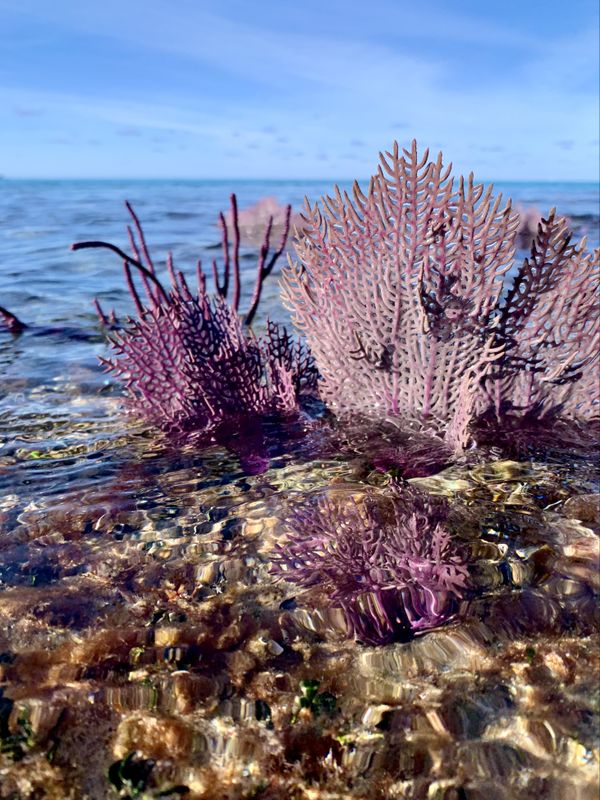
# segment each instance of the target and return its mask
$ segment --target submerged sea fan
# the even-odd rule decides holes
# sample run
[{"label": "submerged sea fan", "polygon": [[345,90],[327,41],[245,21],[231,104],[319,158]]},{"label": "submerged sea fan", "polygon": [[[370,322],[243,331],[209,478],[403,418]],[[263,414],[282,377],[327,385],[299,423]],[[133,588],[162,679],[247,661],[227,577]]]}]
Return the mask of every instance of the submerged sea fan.
[{"label": "submerged sea fan", "polygon": [[[288,225],[292,227],[300,225],[302,221],[298,213],[290,214],[290,208],[279,203],[275,197],[270,196],[259,199],[256,203],[238,211],[238,226],[242,241],[252,245],[260,245],[264,238],[264,231],[272,218],[272,232],[281,234]],[[225,216],[228,232],[232,232],[234,228],[234,213],[230,210]]]},{"label": "submerged sea fan", "polygon": [[349,634],[366,643],[377,644],[408,638],[415,633],[435,627],[449,620],[455,613],[468,587],[465,553],[446,528],[447,506],[443,501],[424,498],[418,495],[405,493],[385,499],[376,495],[367,495],[359,501],[352,498],[325,499],[297,510],[290,524],[291,530],[283,542],[277,545],[272,564],[273,574],[307,589],[314,587],[325,593],[331,606],[342,610]]},{"label": "submerged sea fan", "polygon": [[[420,158],[415,143],[401,154],[397,145],[385,156],[365,195],[355,183],[352,197],[336,188],[334,196],[323,198],[323,210],[307,201],[304,224],[296,244],[299,263],[291,263],[284,276],[284,299],[307,339],[323,377],[321,395],[336,413],[359,412],[380,417],[395,415],[422,429],[438,432],[457,450],[467,446],[469,422],[490,403],[500,409],[530,410],[542,403],[583,415],[591,411],[578,382],[592,371],[597,354],[597,260],[569,244],[564,222],[551,216],[541,226],[529,261],[521,268],[506,302],[502,301],[504,278],[513,261],[519,217],[481,185],[460,179],[457,188],[440,154],[435,162],[428,159],[428,150]],[[481,387],[491,375],[496,399],[490,400]]]}]

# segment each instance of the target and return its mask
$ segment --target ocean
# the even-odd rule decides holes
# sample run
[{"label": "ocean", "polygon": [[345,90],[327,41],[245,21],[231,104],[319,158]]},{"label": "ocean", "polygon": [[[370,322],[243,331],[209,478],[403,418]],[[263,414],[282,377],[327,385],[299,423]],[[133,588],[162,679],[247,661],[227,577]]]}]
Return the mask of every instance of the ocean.
[{"label": "ocean", "polygon": [[[465,537],[482,562],[478,574],[491,599],[469,612],[468,621],[405,643],[375,649],[325,636],[328,612],[301,604],[268,575],[269,552],[295,498],[339,486],[356,495],[364,487],[355,460],[294,444],[275,451],[265,474],[248,477],[233,454],[220,447],[170,449],[153,431],[122,413],[122,391],[97,360],[108,351],[93,305],[94,297],[121,316],[134,312],[119,258],[103,250],[69,251],[71,242],[101,239],[127,248],[125,199],[137,210],[161,275],[170,250],[179,269],[193,276],[197,259],[221,258],[217,212],[227,210],[231,191],[242,209],[269,195],[300,210],[305,196],[313,200],[332,190],[330,181],[0,180],[0,303],[29,325],[18,337],[0,330],[0,788],[17,786],[21,761],[48,797],[108,797],[131,786],[117,776],[137,759],[150,792],[184,783],[199,798],[212,769],[221,788],[230,779],[238,792],[214,797],[257,797],[290,769],[302,772],[310,785],[355,792],[356,797],[583,797],[594,788],[598,741],[591,611],[595,559],[593,521],[594,464],[546,463],[534,456],[518,464],[506,461],[442,475],[432,491],[486,510],[485,542]],[[554,206],[593,247],[599,243],[599,192],[596,184],[526,182],[496,185],[505,197],[543,212]],[[287,322],[274,275],[267,281],[259,318]],[[255,249],[242,248],[242,273],[249,293],[256,262]],[[555,506],[583,497],[585,512],[560,517]],[[460,789],[460,774],[472,777],[473,794],[442,794],[448,787]],[[332,696],[326,713],[313,704],[316,687]]]}]

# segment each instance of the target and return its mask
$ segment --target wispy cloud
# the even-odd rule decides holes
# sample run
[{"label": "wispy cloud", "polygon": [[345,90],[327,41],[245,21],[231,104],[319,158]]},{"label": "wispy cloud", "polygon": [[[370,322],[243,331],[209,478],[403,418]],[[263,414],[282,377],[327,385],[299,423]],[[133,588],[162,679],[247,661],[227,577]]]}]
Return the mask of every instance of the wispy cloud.
[{"label": "wispy cloud", "polygon": [[126,137],[139,137],[142,135],[140,129],[133,127],[128,127],[122,128],[116,130],[115,132],[117,136]]},{"label": "wispy cloud", "polygon": [[38,117],[43,115],[44,111],[39,108],[35,108],[20,106],[14,106],[12,110],[14,114],[18,117],[24,118],[31,117]]},{"label": "wispy cloud", "polygon": [[[572,3],[568,10],[555,0],[548,0],[544,17],[515,0],[507,0],[502,10],[480,3],[472,13],[429,0],[412,7],[394,0],[374,0],[364,7],[348,7],[346,0],[305,0],[301,7],[277,4],[272,0],[246,6],[232,0],[181,0],[176,4],[162,0],[105,0],[100,5],[61,0],[53,2],[0,0],[0,7],[24,38],[43,28],[53,33],[29,57],[41,62],[29,72],[0,61],[0,102],[13,115],[1,131],[8,160],[36,166],[35,132],[18,135],[31,111],[42,108],[45,131],[59,138],[67,128],[76,142],[98,137],[107,153],[103,168],[110,169],[110,154],[121,169],[125,151],[131,168],[140,173],[157,167],[144,148],[170,141],[162,168],[211,175],[230,168],[230,153],[253,152],[252,160],[240,159],[245,174],[288,175],[292,161],[304,174],[342,177],[350,162],[373,156],[395,136],[443,146],[458,165],[485,171],[491,177],[522,176],[515,166],[521,158],[533,177],[582,177],[595,168],[579,143],[592,141],[598,136],[596,82],[598,54],[594,15],[583,1],[579,18]],[[78,84],[68,53],[78,47],[89,59],[88,81]],[[194,153],[193,161],[175,157],[185,148]],[[18,38],[12,32],[10,49],[14,55]],[[555,158],[557,146],[564,152],[559,164]]]}]

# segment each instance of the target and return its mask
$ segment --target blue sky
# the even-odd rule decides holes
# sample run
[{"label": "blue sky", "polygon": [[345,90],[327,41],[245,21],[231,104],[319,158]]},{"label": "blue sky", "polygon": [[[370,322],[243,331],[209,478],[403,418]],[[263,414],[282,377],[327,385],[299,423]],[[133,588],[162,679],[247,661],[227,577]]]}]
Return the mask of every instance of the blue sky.
[{"label": "blue sky", "polygon": [[596,180],[598,176],[598,13],[596,0],[529,2],[362,0],[301,0],[144,0],[0,0],[0,174],[12,177],[364,178],[375,170],[378,152],[396,139],[442,150],[458,167],[489,179]]}]

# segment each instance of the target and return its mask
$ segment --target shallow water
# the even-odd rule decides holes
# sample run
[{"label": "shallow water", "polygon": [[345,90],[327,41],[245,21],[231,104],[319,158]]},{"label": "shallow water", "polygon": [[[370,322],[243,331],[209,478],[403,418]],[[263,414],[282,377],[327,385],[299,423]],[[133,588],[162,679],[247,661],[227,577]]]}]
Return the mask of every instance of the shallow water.
[{"label": "shallow water", "polygon": [[[21,336],[0,335],[0,798],[154,797],[168,788],[187,785],[189,797],[591,798],[597,796],[599,717],[597,612],[599,511],[594,460],[590,454],[566,451],[515,463],[490,454],[412,484],[449,498],[463,516],[458,533],[472,556],[478,598],[466,604],[459,621],[405,643],[369,648],[344,639],[342,621],[269,573],[270,552],[284,531],[295,503],[322,494],[356,498],[386,490],[359,453],[336,454],[323,445],[325,420],[299,421],[283,447],[271,436],[269,470],[248,477],[235,457],[220,447],[174,449],[146,428],[123,416],[119,390],[96,363],[106,349],[90,300],[95,296],[121,314],[131,310],[118,259],[100,251],[68,252],[70,241],[99,238],[125,245],[125,197],[136,206],[156,257],[172,248],[177,265],[190,271],[196,257],[213,258],[220,238],[213,222],[234,188],[242,207],[269,193],[295,204],[329,190],[329,184],[184,182],[0,182],[0,302],[32,326]],[[584,185],[519,184],[501,190],[542,208],[555,205],[597,244],[598,190]],[[266,289],[261,314],[284,320],[273,279]],[[244,262],[250,275],[255,261],[249,249]]]}]

